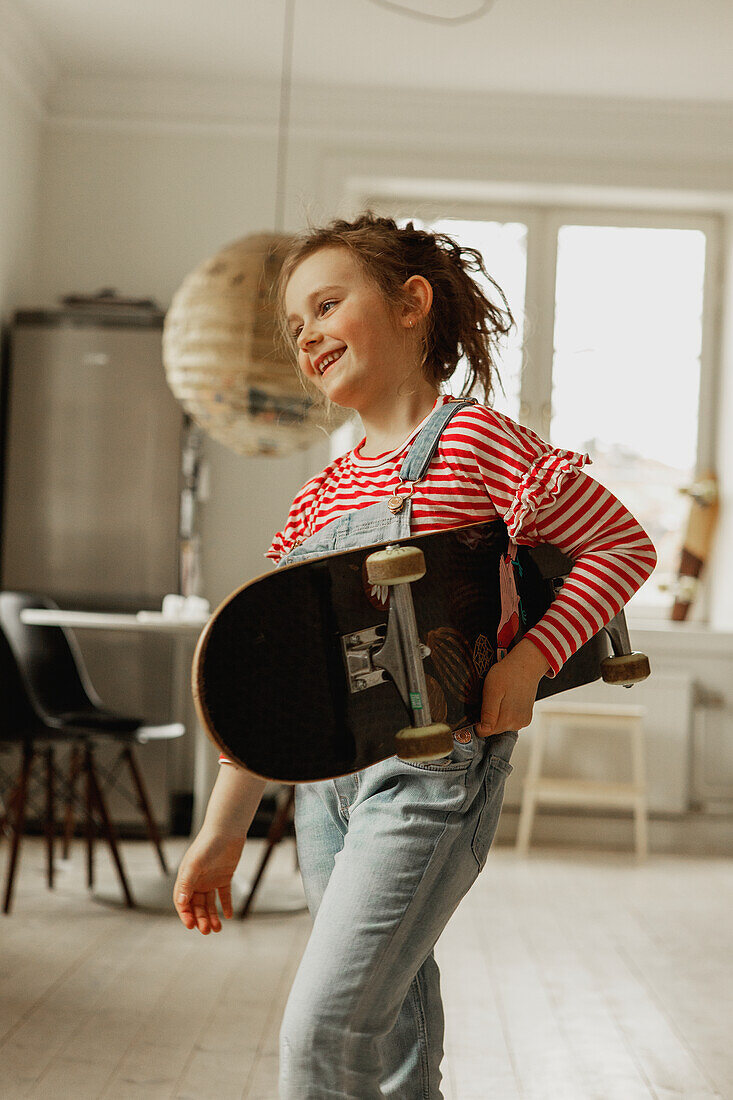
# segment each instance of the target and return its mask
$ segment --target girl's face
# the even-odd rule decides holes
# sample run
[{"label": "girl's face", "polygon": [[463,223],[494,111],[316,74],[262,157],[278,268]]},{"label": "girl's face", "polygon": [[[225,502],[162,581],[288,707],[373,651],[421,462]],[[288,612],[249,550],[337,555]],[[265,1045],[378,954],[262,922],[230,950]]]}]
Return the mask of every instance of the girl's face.
[{"label": "girl's face", "polygon": [[323,248],[307,257],[295,268],[285,288],[285,308],[288,326],[297,347],[300,370],[335,404],[360,410],[392,393],[409,370],[415,371],[415,361],[407,352],[412,341],[407,338],[410,320],[389,309],[379,289],[368,277],[348,249],[336,246]]}]

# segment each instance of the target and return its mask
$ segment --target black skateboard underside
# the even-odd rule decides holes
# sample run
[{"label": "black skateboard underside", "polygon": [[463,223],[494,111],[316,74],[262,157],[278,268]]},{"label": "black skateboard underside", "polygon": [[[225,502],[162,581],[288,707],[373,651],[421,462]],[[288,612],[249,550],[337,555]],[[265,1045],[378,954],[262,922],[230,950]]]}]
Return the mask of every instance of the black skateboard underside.
[{"label": "black skateboard underside", "polygon": [[[283,781],[310,781],[349,773],[394,754],[394,734],[411,723],[411,715],[391,679],[356,693],[349,691],[342,638],[370,628],[387,628],[388,610],[386,590],[376,591],[367,582],[364,561],[376,547],[372,546],[279,569],[241,588],[222,605],[201,637],[194,666],[194,692],[202,719],[215,742],[235,760],[259,775]],[[424,662],[433,721],[445,721],[455,730],[479,718],[483,678],[496,659],[495,645],[499,616],[498,562],[509,541],[504,524],[497,520],[409,539],[425,554],[427,573],[412,588],[419,638],[431,650]],[[550,548],[520,549],[520,593],[526,617],[525,631],[542,617],[556,592],[547,578],[570,564]],[[598,636],[565,665],[558,678],[542,680],[537,698],[598,678],[600,660],[608,651],[604,641]]]}]

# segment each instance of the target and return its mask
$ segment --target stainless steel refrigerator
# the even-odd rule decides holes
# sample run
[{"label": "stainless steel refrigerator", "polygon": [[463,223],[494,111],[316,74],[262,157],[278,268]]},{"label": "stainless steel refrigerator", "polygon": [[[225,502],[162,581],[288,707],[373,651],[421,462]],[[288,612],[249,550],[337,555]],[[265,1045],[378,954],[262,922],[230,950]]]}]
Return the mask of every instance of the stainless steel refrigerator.
[{"label": "stainless steel refrigerator", "polygon": [[[125,611],[160,607],[164,594],[179,591],[179,521],[183,414],[166,384],[161,355],[163,313],[149,309],[121,309],[117,307],[20,311],[9,328],[4,367],[3,495],[0,568],[2,588],[44,593],[66,609]],[[106,703],[155,722],[170,718],[171,640],[143,635],[77,631],[94,685]],[[189,784],[185,763],[160,747],[147,746],[140,754],[162,824],[170,818],[170,796]],[[117,812],[133,820],[136,814],[120,805]]]}]

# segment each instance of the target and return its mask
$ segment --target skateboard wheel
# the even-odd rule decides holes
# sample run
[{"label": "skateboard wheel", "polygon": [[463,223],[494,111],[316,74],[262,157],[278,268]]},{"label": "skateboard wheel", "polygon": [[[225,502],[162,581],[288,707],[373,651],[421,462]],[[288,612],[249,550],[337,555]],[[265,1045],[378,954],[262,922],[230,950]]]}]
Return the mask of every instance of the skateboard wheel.
[{"label": "skateboard wheel", "polygon": [[426,569],[423,552],[416,547],[408,546],[399,546],[372,553],[366,560],[367,577],[371,585],[391,585],[410,582],[418,580],[425,575]]},{"label": "skateboard wheel", "polygon": [[396,735],[395,742],[398,757],[405,760],[416,761],[428,761],[440,759],[448,755],[453,747],[453,735],[450,727],[441,722],[418,728],[408,727],[399,731]]},{"label": "skateboard wheel", "polygon": [[605,658],[601,663],[602,680],[607,683],[625,686],[630,686],[647,678],[650,674],[650,665],[648,657],[644,654],[639,652],[609,657]]}]

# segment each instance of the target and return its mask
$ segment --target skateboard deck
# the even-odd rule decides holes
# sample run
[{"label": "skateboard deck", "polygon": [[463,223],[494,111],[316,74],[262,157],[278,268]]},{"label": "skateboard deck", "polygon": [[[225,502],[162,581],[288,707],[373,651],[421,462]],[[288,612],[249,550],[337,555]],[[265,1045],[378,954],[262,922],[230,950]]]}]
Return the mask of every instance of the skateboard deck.
[{"label": "skateboard deck", "polygon": [[[381,644],[389,622],[389,590],[368,583],[365,559],[383,543],[286,566],[255,579],[231,594],[213,615],[199,639],[193,666],[193,692],[199,716],[213,742],[236,762],[264,778],[284,782],[307,782],[348,774],[395,754],[394,734],[411,723],[411,712],[392,678],[384,672],[359,673],[359,642]],[[401,540],[399,546],[418,546],[425,556],[426,575],[411,585],[419,641],[430,650],[423,663],[432,718],[456,731],[479,720],[484,676],[496,659],[496,637],[500,611],[498,564],[509,543],[505,525],[495,520]],[[519,636],[542,618],[572,562],[552,546],[519,547],[517,585],[525,620]],[[602,630],[579,650],[554,678],[542,678],[537,699],[598,679],[610,646]],[[356,644],[356,653],[349,656],[348,646]]]}]

